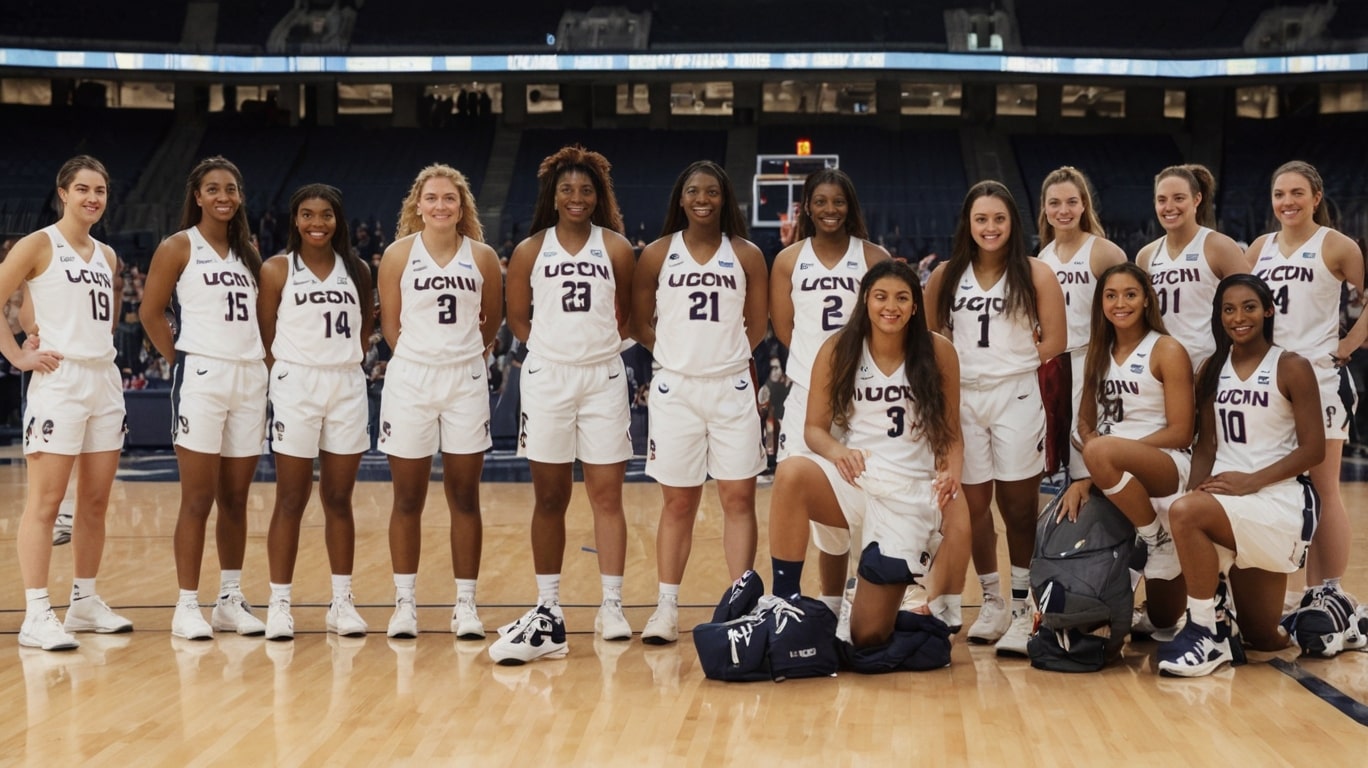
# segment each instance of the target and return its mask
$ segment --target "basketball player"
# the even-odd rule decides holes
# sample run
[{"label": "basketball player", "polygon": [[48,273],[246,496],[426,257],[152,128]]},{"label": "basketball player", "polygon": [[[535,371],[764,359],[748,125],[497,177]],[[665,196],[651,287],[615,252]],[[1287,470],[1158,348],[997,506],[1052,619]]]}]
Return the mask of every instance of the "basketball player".
[{"label": "basketball player", "polygon": [[[1076,436],[1083,388],[1085,358],[1088,350],[1095,286],[1104,269],[1127,261],[1122,249],[1107,239],[1094,205],[1091,184],[1080,170],[1065,165],[1048,174],[1042,182],[1038,225],[1041,247],[1038,257],[1054,271],[1064,294],[1067,323],[1066,351],[1071,378],[1071,418],[1069,432],[1071,444]],[[1071,449],[1068,464],[1069,477],[1074,480],[1088,475],[1079,449]]]},{"label": "basketball player", "polygon": [[580,460],[595,526],[595,539],[603,594],[594,629],[603,640],[630,640],[632,631],[621,609],[621,590],[626,551],[626,528],[621,496],[626,461],[632,454],[628,433],[630,420],[626,374],[619,352],[630,327],[633,251],[622,234],[622,221],[609,174],[610,164],[601,154],[570,145],[544,159],[538,170],[539,192],[531,226],[534,233],[516,247],[508,267],[506,297],[509,328],[529,349],[522,368],[519,452],[529,459],[535,498],[531,529],[533,557],[539,604],[515,622],[490,646],[489,655],[500,664],[518,664],[538,658],[557,658],[568,653],[559,589],[565,543],[565,517],[573,487],[572,462]]},{"label": "basketball player", "polygon": [[[256,310],[261,260],[250,240],[241,172],[228,159],[216,156],[201,160],[188,175],[181,219],[182,230],[164,240],[154,253],[145,282],[140,318],[148,337],[163,356],[176,361],[173,377],[173,435],[181,486],[181,499],[174,540],[179,595],[172,623],[172,635],[191,640],[210,639],[214,630],[262,636],[265,624],[253,615],[240,587],[247,532],[246,502],[262,448],[266,418],[267,376]],[[217,502],[216,539],[222,575],[219,595],[209,623],[201,615],[197,595],[207,519]],[[175,298],[176,333],[165,311]]]},{"label": "basketball player", "polygon": [[[775,595],[786,598],[798,592],[811,521],[832,529],[862,528],[864,544],[850,619],[851,643],[860,649],[888,643],[906,587],[914,581],[925,584],[930,601],[923,610],[955,628],[960,625],[959,606],[970,545],[968,511],[960,486],[963,451],[958,418],[960,377],[954,344],[927,330],[920,283],[914,270],[904,262],[885,260],[871,266],[863,278],[848,324],[820,347],[812,369],[805,430],[807,452],[786,461],[792,484],[781,501],[777,487],[769,521]],[[843,439],[833,437],[833,427],[839,427]]]},{"label": "basketball player", "polygon": [[1340,297],[1343,284],[1361,292],[1364,285],[1364,258],[1355,241],[1332,228],[1321,177],[1314,167],[1302,161],[1291,161],[1280,166],[1272,176],[1272,207],[1280,229],[1255,240],[1247,254],[1253,273],[1264,279],[1273,293],[1277,310],[1274,343],[1309,360],[1319,383],[1326,444],[1323,460],[1310,470],[1310,479],[1321,499],[1321,522],[1306,564],[1306,587],[1298,608],[1284,623],[1306,653],[1330,657],[1347,647],[1363,647],[1368,641],[1355,627],[1356,602],[1339,584],[1348,566],[1351,537],[1349,518],[1339,490],[1342,450],[1354,412],[1352,384],[1347,384],[1348,398],[1341,397],[1341,372],[1335,362],[1339,340]]},{"label": "basketball player", "polygon": [[263,263],[258,313],[270,374],[269,393],[272,410],[269,429],[276,470],[275,503],[267,540],[271,593],[265,629],[267,640],[292,640],[295,625],[289,607],[302,518],[312,490],[314,458],[320,459],[320,498],[332,578],[332,598],[326,620],[327,631],[346,636],[362,636],[368,628],[355,609],[351,589],[355,535],[351,499],[362,454],[368,446],[366,381],[360,365],[371,334],[373,301],[369,270],[352,250],[340,191],[325,184],[308,184],[295,191],[290,200],[290,226],[285,252]]},{"label": "basketball player", "polygon": [[1073,519],[1095,485],[1134,523],[1150,552],[1147,568],[1147,614],[1160,639],[1171,639],[1185,604],[1177,559],[1165,521],[1172,497],[1186,489],[1194,427],[1193,374],[1185,348],[1167,335],[1152,284],[1141,268],[1125,261],[1107,269],[1101,276],[1093,303],[1091,336],[1083,380],[1084,392],[1078,427],[1087,476],[1072,483],[1063,497],[1059,514]]},{"label": "basketball player", "polygon": [[[1286,647],[1288,639],[1278,623],[1287,574],[1302,567],[1319,511],[1318,497],[1306,473],[1322,461],[1326,444],[1317,376],[1308,360],[1274,344],[1276,305],[1273,293],[1260,277],[1238,273],[1220,281],[1212,314],[1216,350],[1199,373],[1196,394],[1201,419],[1191,468],[1196,489],[1173,502],[1170,523],[1188,595],[1188,619],[1181,633],[1157,650],[1160,674],[1190,677],[1211,674],[1224,663],[1242,657],[1241,640],[1258,650],[1271,651]],[[1240,620],[1237,638],[1219,573],[1231,564],[1229,592]]]},{"label": "basketball player", "polygon": [[644,643],[661,645],[678,639],[677,612],[679,587],[691,548],[693,527],[706,478],[715,478],[724,520],[723,545],[730,578],[738,579],[754,565],[757,535],[755,511],[756,476],[767,467],[750,356],[767,331],[767,267],[761,250],[743,237],[748,233],[729,178],[718,164],[705,160],[693,163],[679,175],[670,196],[662,237],[645,248],[634,272],[633,322],[635,338],[653,353],[657,369],[650,384],[649,441],[646,472],[660,484],[664,502],[657,534],[659,593],[657,608],[641,632]]},{"label": "basketball player", "polygon": [[[781,496],[801,492],[792,487],[783,463],[788,456],[808,453],[803,431],[813,362],[823,342],[848,322],[856,302],[860,280],[871,265],[890,258],[886,249],[868,241],[868,232],[854,184],[847,174],[837,169],[826,169],[809,174],[804,182],[803,201],[797,212],[797,241],[777,254],[771,272],[769,304],[773,333],[789,350],[785,373],[793,384],[783,405],[784,415],[780,428],[774,491]],[[820,599],[841,616],[850,606],[843,605],[851,532],[816,527],[812,534],[823,541],[819,546]]]},{"label": "basketball player", "polygon": [[[973,531],[973,557],[984,595],[983,606],[968,635],[971,643],[996,643],[997,654],[1024,656],[1033,621],[1029,598],[1029,566],[1034,547],[1040,481],[1044,466],[1044,413],[1037,373],[1038,366],[1063,352],[1068,337],[1063,293],[1051,267],[1028,256],[1020,214],[1007,188],[997,181],[984,181],[972,186],[965,198],[956,231],[951,259],[937,268],[927,283],[928,325],[952,338],[960,359],[962,402],[961,418],[965,450],[964,489]],[[995,531],[989,507],[994,497],[1006,528],[1011,568],[1011,613],[1000,594]]]},{"label": "basketball player", "polygon": [[388,455],[394,490],[389,536],[397,603],[386,634],[393,638],[416,638],[418,630],[415,591],[421,544],[421,517],[427,497],[433,454],[441,452],[444,490],[451,519],[450,541],[456,594],[450,630],[462,639],[482,639],[486,633],[477,612],[476,589],[482,550],[482,524],[478,494],[485,450],[491,447],[489,396],[485,355],[502,321],[502,277],[496,253],[482,241],[483,230],[466,177],[454,168],[439,164],[421,169],[401,207],[395,240],[382,255],[377,281],[383,334],[394,352],[387,369],[381,407],[379,449]]},{"label": "basketball player", "polygon": [[[20,346],[13,335],[0,332],[0,351],[17,370],[32,371],[23,421],[28,492],[17,535],[20,570],[25,588],[26,610],[17,641],[22,646],[54,650],[75,649],[79,644],[71,632],[115,633],[132,631],[132,622],[112,611],[97,594],[95,584],[104,546],[106,511],[123,441],[125,410],[112,337],[117,297],[121,295],[118,261],[113,250],[89,235],[107,208],[109,173],[97,159],[82,154],[62,164],[56,179],[60,218],[56,223],[19,240],[0,264],[0,296],[9,296],[26,285],[37,331]],[[47,587],[53,543],[51,532],[74,466],[78,474],[73,544],[75,573],[65,622],[59,622],[51,607]]]},{"label": "basketball player", "polygon": [[1212,229],[1215,225],[1215,181],[1210,171],[1201,165],[1188,164],[1166,167],[1156,176],[1154,188],[1155,213],[1165,234],[1139,251],[1135,262],[1150,275],[1159,301],[1159,309],[1169,333],[1185,346],[1195,371],[1214,349],[1209,317],[1216,286],[1227,275],[1249,272],[1242,250],[1232,239]]}]

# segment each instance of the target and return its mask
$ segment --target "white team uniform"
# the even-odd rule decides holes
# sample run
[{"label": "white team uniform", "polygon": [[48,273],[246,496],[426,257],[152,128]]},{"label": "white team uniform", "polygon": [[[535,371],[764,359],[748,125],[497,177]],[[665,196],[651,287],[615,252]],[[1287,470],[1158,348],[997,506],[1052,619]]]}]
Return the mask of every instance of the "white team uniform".
[{"label": "white team uniform", "polygon": [[810,377],[816,356],[823,343],[848,323],[858,297],[860,283],[868,267],[864,254],[865,241],[852,237],[843,258],[830,269],[819,260],[809,239],[804,240],[794,264],[791,280],[791,295],[793,307],[793,327],[785,373],[793,384],[785,400],[784,415],[780,428],[777,460],[781,461],[792,455],[810,455],[804,436],[807,399],[811,389]]},{"label": "white team uniform", "polygon": [[756,477],[767,465],[749,366],[751,357],[745,324],[746,276],[727,237],[709,259],[702,264],[689,253],[681,231],[674,234],[659,275],[656,293],[656,339],[653,352],[658,369],[653,377],[649,411],[649,445],[645,472],[666,486],[689,487],[700,485],[710,476],[723,481]]},{"label": "white team uniform", "polygon": [[616,281],[601,227],[593,226],[588,240],[579,253],[568,253],[557,240],[555,226],[545,230],[541,250],[534,262],[530,278],[534,314],[521,376],[521,413],[518,452],[530,460],[547,463],[569,463],[577,458],[590,464],[614,464],[633,456],[629,436],[630,416],[625,368],[619,353],[621,344],[616,315]]},{"label": "white team uniform", "polygon": [[1091,313],[1095,290],[1095,278],[1091,265],[1091,251],[1097,238],[1089,234],[1070,260],[1062,262],[1057,251],[1057,241],[1052,241],[1040,251],[1037,257],[1054,271],[1063,292],[1065,300],[1067,328],[1066,352],[1070,355],[1072,416],[1069,431],[1071,442],[1069,461],[1069,473],[1072,478],[1086,477],[1088,473],[1082,461],[1081,452],[1072,447],[1072,437],[1076,434],[1083,387],[1085,362],[1091,331]]},{"label": "white team uniform", "polygon": [[277,314],[271,353],[274,361],[269,389],[272,412],[270,431],[273,452],[289,456],[315,458],[320,450],[336,454],[362,453],[369,444],[366,427],[368,408],[365,375],[360,366],[361,358],[362,307],[342,256],[335,254],[332,270],[320,279],[294,254],[287,254],[288,271]]},{"label": "white team uniform", "polygon": [[1029,478],[1044,471],[1045,414],[1037,376],[1039,363],[1032,320],[1024,317],[1006,314],[1006,272],[987,290],[980,286],[971,263],[959,279],[951,314],[952,339],[959,355],[961,370],[961,422],[965,451],[962,482],[968,486],[994,480],[1011,481]]},{"label": "white team uniform", "polygon": [[[892,374],[884,374],[875,363],[865,345],[856,379],[856,389],[843,442],[851,449],[867,451],[864,472],[858,479],[859,489],[844,480],[833,463],[812,453],[808,456],[823,469],[852,532],[861,530],[860,547],[877,542],[882,556],[904,560],[914,576],[925,573],[940,541],[941,514],[931,485],[935,477],[935,458],[921,431],[916,404],[912,399],[905,370],[901,364]],[[824,526],[814,525],[814,541],[820,550],[837,555],[847,552],[849,537]]]},{"label": "white team uniform", "polygon": [[1339,338],[1339,311],[1342,282],[1336,278],[1324,261],[1323,245],[1330,228],[1322,227],[1292,255],[1284,255],[1279,248],[1277,233],[1268,237],[1252,271],[1264,280],[1273,292],[1278,310],[1274,325],[1274,341],[1280,346],[1304,357],[1312,364],[1320,388],[1323,422],[1328,440],[1347,440],[1353,411],[1352,403],[1346,406],[1340,394],[1341,373],[1331,357],[1336,350]]},{"label": "white team uniform", "polygon": [[[1153,375],[1153,349],[1163,334],[1152,329],[1127,358],[1119,363],[1112,357],[1109,363],[1109,370],[1103,383],[1104,393],[1116,401],[1111,407],[1105,406],[1101,392],[1098,398],[1098,433],[1135,440],[1141,439],[1167,427],[1163,384]],[[1168,511],[1172,501],[1185,492],[1191,466],[1191,455],[1189,450],[1163,449],[1174,465],[1179,480],[1174,493],[1161,497],[1152,497],[1156,512],[1165,528],[1168,529]],[[1148,578],[1171,579],[1178,575],[1177,558],[1156,558],[1147,563],[1145,573]]]},{"label": "white team uniform", "polygon": [[231,251],[224,259],[205,240],[196,226],[185,231],[191,243],[190,256],[176,283],[175,292],[179,332],[174,345],[178,353],[173,378],[173,443],[196,452],[232,457],[256,456],[261,452],[267,409],[267,376],[256,314],[258,290],[256,280],[240,257]]},{"label": "white team uniform", "polygon": [[[1278,389],[1278,363],[1284,348],[1274,345],[1248,379],[1241,380],[1228,360],[1220,373],[1215,401],[1217,446],[1212,476],[1229,471],[1249,473],[1275,463],[1297,448],[1296,425],[1291,402]],[[1279,481],[1246,496],[1213,495],[1228,515],[1236,543],[1233,561],[1237,567],[1288,573],[1301,569],[1319,517],[1320,501],[1306,476]],[[1224,551],[1223,561],[1230,559],[1229,550]]]},{"label": "white team uniform", "polygon": [[415,459],[429,458],[439,451],[445,454],[481,454],[491,446],[489,393],[479,317],[482,310],[483,274],[474,261],[471,239],[466,238],[446,266],[439,266],[428,252],[420,232],[414,239],[400,281],[400,335],[387,369],[381,403],[379,450],[393,457]]},{"label": "white team uniform", "polygon": [[1176,258],[1170,258],[1166,246],[1168,237],[1161,238],[1152,255],[1148,268],[1152,284],[1156,293],[1166,329],[1188,352],[1195,372],[1216,348],[1211,326],[1211,312],[1219,279],[1212,270],[1205,254],[1205,240],[1214,231],[1202,226],[1192,241],[1184,246]]},{"label": "white team uniform", "polygon": [[54,350],[64,355],[61,364],[51,373],[34,371],[27,389],[24,420],[24,454],[49,453],[68,455],[116,450],[122,448],[125,420],[125,407],[113,342],[113,313],[119,309],[113,291],[114,276],[102,244],[92,239],[94,247],[88,262],[67,241],[54,224],[42,230],[51,241],[51,260],[44,272],[27,282],[36,323],[41,330],[40,349]]}]

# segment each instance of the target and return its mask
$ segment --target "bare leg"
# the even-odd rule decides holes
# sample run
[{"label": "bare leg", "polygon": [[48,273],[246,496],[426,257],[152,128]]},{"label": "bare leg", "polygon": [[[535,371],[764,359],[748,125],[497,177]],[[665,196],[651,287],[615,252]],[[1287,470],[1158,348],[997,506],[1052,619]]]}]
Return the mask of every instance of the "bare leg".
[{"label": "bare leg", "polygon": [[410,459],[390,456],[389,461],[393,487],[393,499],[389,530],[389,539],[393,572],[397,574],[417,574],[421,549],[421,518],[426,501],[431,471],[431,458]]},{"label": "bare leg", "polygon": [[[626,545],[626,525],[622,499],[623,484],[625,476],[625,462],[610,464],[594,464],[582,463],[585,487],[594,517],[595,543],[597,547],[600,575],[622,576],[625,569]],[[561,519],[563,533],[564,517],[563,513]]]},{"label": "bare leg", "polygon": [[[669,486],[661,484],[663,502],[661,516],[657,531],[656,549],[658,564],[658,578],[661,583],[680,584],[691,550],[694,525],[702,493],[702,486],[686,487]],[[724,549],[726,540],[724,531]]]},{"label": "bare leg", "polygon": [[573,485],[572,463],[554,464],[529,460],[535,497],[531,531],[531,541],[535,574],[559,574],[562,569],[566,537],[565,520]]},{"label": "bare leg", "polygon": [[76,471],[79,477],[77,486],[76,507],[78,520],[73,521],[73,539],[74,575],[78,578],[94,578],[98,575],[105,541],[106,521],[111,488],[117,471],[120,451],[111,451],[83,454],[76,464]]},{"label": "bare leg", "polygon": [[735,580],[754,566],[758,539],[755,500],[756,482],[754,478],[740,480],[716,481],[724,517],[723,545],[730,577]]},{"label": "bare leg", "polygon": [[51,529],[66,490],[67,482],[76,459],[75,455],[37,453],[27,455],[28,471],[28,488],[25,508],[21,518],[17,537],[20,566],[25,589],[38,589],[47,587],[52,547]]},{"label": "bare leg", "polygon": [[443,467],[443,487],[451,518],[450,542],[454,577],[462,579],[474,579],[478,577],[482,553],[482,537],[483,533],[479,491],[479,485],[484,459],[483,454],[444,454],[442,455]]},{"label": "bare leg", "polygon": [[362,454],[336,454],[321,451],[319,493],[325,521],[325,536],[331,574],[350,575],[353,571],[355,540],[355,527],[353,513],[352,498]]}]

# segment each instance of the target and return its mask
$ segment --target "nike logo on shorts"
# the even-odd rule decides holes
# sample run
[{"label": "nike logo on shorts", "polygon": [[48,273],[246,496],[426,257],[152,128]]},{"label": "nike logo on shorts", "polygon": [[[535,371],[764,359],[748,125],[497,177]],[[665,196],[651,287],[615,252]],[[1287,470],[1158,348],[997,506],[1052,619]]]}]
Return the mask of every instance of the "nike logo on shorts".
[{"label": "nike logo on shorts", "polygon": [[537,368],[535,369],[527,369],[527,372],[530,376],[530,374],[534,374],[540,371],[541,369],[542,368]]},{"label": "nike logo on shorts", "polygon": [[276,376],[277,380],[282,380],[288,376],[288,371],[280,373]]},{"label": "nike logo on shorts", "polygon": [[198,374],[196,375],[204,375],[208,373],[208,369],[197,369],[196,373]]}]

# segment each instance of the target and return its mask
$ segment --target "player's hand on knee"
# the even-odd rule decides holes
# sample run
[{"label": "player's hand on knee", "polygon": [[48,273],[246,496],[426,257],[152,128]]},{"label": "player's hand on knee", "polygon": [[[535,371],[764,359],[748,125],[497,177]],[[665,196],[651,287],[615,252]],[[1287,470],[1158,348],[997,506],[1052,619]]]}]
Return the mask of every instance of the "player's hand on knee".
[{"label": "player's hand on knee", "polygon": [[1079,510],[1087,498],[1091,487],[1091,481],[1087,479],[1081,479],[1070,484],[1060,501],[1055,518],[1056,524],[1066,517],[1071,522],[1076,522]]}]

